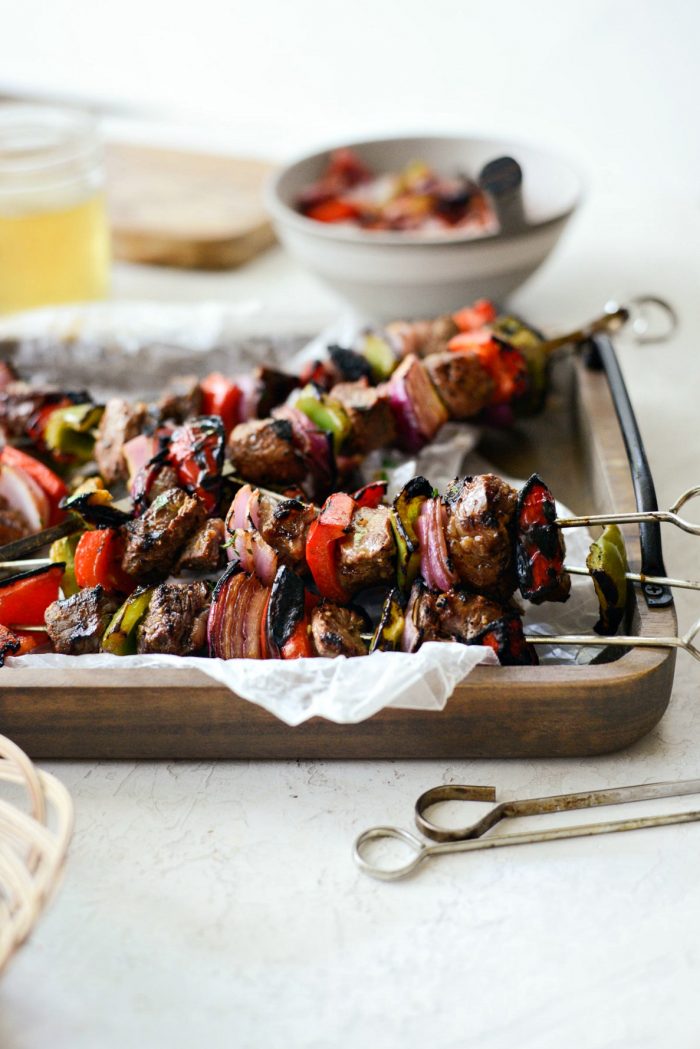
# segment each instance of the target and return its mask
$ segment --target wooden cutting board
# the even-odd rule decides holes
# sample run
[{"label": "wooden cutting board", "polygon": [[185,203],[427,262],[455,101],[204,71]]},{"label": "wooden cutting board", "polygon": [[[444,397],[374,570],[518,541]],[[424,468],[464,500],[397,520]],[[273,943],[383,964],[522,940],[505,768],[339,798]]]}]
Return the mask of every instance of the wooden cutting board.
[{"label": "wooden cutting board", "polygon": [[262,203],[262,187],[273,166],[258,160],[136,145],[111,143],[106,148],[108,202],[115,257],[125,261],[210,270],[233,268],[247,262],[273,243],[274,235]]}]

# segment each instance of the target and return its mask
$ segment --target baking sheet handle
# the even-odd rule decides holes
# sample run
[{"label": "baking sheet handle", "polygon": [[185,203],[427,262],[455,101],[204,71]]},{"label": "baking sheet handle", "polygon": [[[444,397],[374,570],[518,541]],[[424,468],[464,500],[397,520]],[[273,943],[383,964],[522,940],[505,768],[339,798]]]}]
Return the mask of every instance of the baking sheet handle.
[{"label": "baking sheet handle", "polygon": [[[659,509],[652,475],[642,439],[616,353],[610,338],[605,335],[599,335],[590,340],[585,358],[588,367],[605,370],[608,383],[624,440],[636,499],[638,511],[654,511]],[[658,576],[667,576],[663,560],[661,530],[658,522],[640,523],[641,571],[643,575]],[[667,587],[645,582],[641,587],[648,607],[667,607],[673,603],[673,592]]]}]

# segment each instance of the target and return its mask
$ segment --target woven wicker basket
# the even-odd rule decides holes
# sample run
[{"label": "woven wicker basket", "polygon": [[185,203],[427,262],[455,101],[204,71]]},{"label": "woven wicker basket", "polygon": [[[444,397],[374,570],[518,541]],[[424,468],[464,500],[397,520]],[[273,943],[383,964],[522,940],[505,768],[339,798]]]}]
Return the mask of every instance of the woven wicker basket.
[{"label": "woven wicker basket", "polygon": [[[73,805],[66,788],[53,776],[37,769],[23,751],[5,737],[0,736],[0,974],[16,950],[27,938],[59,881],[73,827]],[[24,811],[7,799],[6,784],[21,785],[29,796],[29,811]]]}]

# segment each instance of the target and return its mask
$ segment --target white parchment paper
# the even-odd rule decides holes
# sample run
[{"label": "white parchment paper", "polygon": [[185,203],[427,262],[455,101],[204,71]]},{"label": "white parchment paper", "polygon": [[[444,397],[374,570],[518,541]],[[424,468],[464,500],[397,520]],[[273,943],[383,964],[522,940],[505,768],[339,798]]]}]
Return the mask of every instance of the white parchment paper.
[{"label": "white parchment paper", "polygon": [[[306,346],[287,338],[282,351],[278,342],[245,338],[257,305],[178,307],[138,303],[46,310],[2,322],[0,337],[25,339],[18,361],[23,370],[35,365],[45,378],[57,380],[67,375],[94,390],[109,377],[108,386],[129,390],[134,379],[158,389],[173,372],[190,366],[199,372],[222,367],[243,370],[257,359],[283,359],[288,367],[321,353],[330,342],[349,343],[363,321],[348,314]],[[291,726],[317,715],[342,724],[362,721],[387,706],[441,711],[456,686],[479,664],[498,664],[495,654],[487,648],[431,642],[414,654],[377,652],[367,658],[306,659],[291,661],[224,660],[188,657],[37,654],[8,659],[1,674],[21,675],[24,670],[44,670],[53,685],[70,685],[73,671],[94,670],[96,679],[104,683],[111,669],[169,669],[185,676],[194,669],[209,676],[239,696],[261,706]],[[447,424],[433,443],[412,459],[395,452],[374,454],[364,466],[368,481],[381,469],[389,478],[389,493],[392,498],[409,479],[420,472],[441,490],[457,474],[486,472],[490,466],[474,454],[479,435],[478,428],[463,424]],[[597,605],[589,578],[573,576],[572,595],[565,605],[526,606],[526,631],[543,634],[588,632],[597,618]],[[597,649],[537,647],[541,662],[571,662],[592,659]],[[584,564],[590,539],[586,529],[571,529],[566,534],[568,563]],[[568,509],[558,503],[559,515],[569,515]],[[509,479],[517,486],[523,480]]]}]

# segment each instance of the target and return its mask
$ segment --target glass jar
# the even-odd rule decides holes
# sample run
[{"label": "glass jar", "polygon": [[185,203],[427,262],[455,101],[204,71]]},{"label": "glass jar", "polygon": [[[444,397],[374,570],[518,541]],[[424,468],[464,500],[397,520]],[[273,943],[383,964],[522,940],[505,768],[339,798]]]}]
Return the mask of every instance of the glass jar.
[{"label": "glass jar", "polygon": [[25,105],[0,105],[0,313],[49,304],[99,299],[107,294],[109,269],[109,234],[105,203],[102,152],[95,121],[86,114],[75,111]]}]

